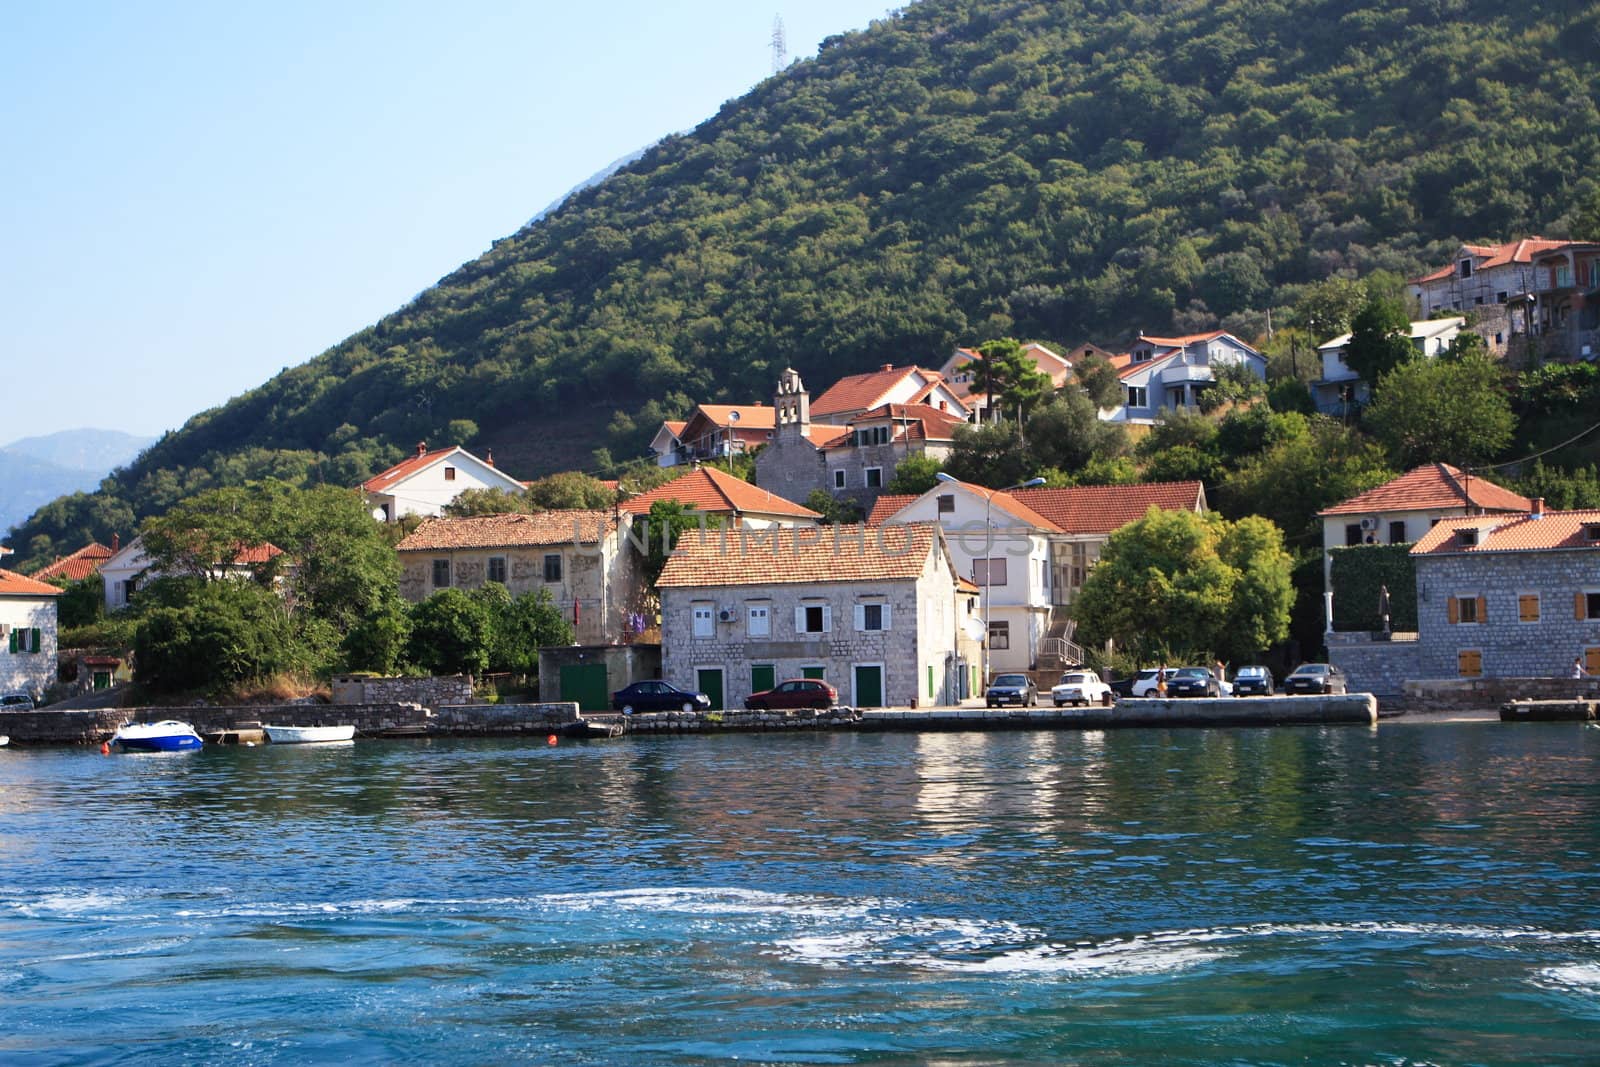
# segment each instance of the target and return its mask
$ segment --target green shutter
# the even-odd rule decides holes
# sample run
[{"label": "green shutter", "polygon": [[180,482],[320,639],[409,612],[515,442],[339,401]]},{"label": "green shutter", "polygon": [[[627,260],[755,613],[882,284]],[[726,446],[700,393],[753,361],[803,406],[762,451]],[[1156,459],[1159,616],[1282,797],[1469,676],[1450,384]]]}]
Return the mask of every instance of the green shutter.
[{"label": "green shutter", "polygon": [[38,627],[31,630],[31,653],[39,653],[41,649],[41,631]]}]

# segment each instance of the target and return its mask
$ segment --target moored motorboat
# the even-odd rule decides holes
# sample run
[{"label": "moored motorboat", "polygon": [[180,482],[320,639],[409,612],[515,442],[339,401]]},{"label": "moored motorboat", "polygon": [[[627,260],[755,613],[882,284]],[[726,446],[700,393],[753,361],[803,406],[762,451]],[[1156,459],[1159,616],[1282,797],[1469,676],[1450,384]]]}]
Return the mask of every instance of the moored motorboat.
[{"label": "moored motorboat", "polygon": [[164,720],[152,723],[128,723],[118,728],[111,738],[111,744],[119,746],[125,751],[141,751],[154,752],[183,751],[201,748],[203,742],[190,724],[174,720]]},{"label": "moored motorboat", "polygon": [[270,742],[274,744],[297,743],[327,743],[352,741],[355,733],[355,725],[309,726],[269,725],[263,727]]},{"label": "moored motorboat", "polygon": [[9,742],[9,735],[0,735],[0,747],[4,747],[8,746]]}]

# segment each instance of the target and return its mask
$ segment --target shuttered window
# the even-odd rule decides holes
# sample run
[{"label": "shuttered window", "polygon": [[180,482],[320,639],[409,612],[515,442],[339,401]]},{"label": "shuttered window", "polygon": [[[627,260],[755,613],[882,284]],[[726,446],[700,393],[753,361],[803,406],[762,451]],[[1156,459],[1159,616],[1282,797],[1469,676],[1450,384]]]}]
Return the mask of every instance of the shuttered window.
[{"label": "shuttered window", "polygon": [[1539,594],[1520,594],[1518,598],[1519,622],[1536,622],[1540,620],[1541,607]]},{"label": "shuttered window", "polygon": [[1482,655],[1480,650],[1472,649],[1458,651],[1458,675],[1462,677],[1479,677],[1482,673]]}]

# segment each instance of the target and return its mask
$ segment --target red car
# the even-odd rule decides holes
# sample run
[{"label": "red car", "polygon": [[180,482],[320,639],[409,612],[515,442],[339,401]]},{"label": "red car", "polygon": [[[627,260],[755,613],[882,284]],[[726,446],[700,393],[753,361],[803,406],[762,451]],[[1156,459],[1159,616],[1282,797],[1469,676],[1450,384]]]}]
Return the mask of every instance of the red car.
[{"label": "red car", "polygon": [[745,708],[755,710],[801,708],[811,708],[826,709],[837,704],[838,692],[834,686],[822,680],[802,678],[783,681],[772,689],[751,694],[745,701]]}]

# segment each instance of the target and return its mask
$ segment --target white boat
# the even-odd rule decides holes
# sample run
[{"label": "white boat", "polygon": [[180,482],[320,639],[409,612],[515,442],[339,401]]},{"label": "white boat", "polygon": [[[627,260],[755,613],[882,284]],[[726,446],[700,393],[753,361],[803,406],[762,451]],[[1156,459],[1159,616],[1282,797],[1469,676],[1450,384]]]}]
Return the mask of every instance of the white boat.
[{"label": "white boat", "polygon": [[265,725],[263,728],[272,744],[301,743],[320,743],[349,742],[353,740],[355,732],[355,725],[311,726]]},{"label": "white boat", "polygon": [[6,747],[9,743],[9,735],[0,735],[0,747]]},{"label": "white boat", "polygon": [[127,751],[184,751],[198,749],[204,744],[190,724],[175,720],[164,720],[152,723],[127,723],[117,729],[109,742]]}]

